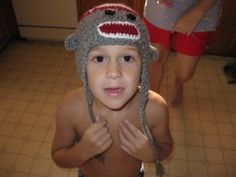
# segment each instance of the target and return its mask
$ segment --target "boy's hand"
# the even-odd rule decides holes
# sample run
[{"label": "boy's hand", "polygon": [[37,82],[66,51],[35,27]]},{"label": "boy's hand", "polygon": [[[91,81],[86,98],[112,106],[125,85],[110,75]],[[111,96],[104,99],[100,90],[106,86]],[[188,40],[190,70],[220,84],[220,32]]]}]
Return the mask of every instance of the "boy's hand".
[{"label": "boy's hand", "polygon": [[97,122],[90,125],[86,131],[85,132],[80,142],[85,149],[86,149],[86,153],[90,154],[91,157],[93,157],[103,152],[109,148],[111,146],[112,142],[112,138],[111,134],[106,126],[107,122],[105,119],[101,119],[101,118],[97,116],[96,119]]},{"label": "boy's hand", "polygon": [[121,148],[130,155],[136,158],[145,162],[152,162],[156,157],[156,150],[147,137],[137,128],[127,120],[124,120],[126,121],[120,123],[119,126],[119,137],[121,144]]}]

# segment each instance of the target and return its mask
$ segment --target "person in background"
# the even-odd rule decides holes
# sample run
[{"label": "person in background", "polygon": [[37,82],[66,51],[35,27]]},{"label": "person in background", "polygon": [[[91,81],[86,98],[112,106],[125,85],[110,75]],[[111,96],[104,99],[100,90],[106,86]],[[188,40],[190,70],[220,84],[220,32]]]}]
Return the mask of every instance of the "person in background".
[{"label": "person in background", "polygon": [[150,66],[150,73],[149,82],[150,88],[158,93],[160,92],[161,85],[164,73],[164,66],[168,57],[170,48],[176,51],[175,59],[176,61],[175,74],[175,82],[171,92],[170,103],[171,107],[177,105],[182,101],[184,83],[190,80],[194,74],[196,68],[200,57],[204,52],[206,44],[213,38],[220,16],[222,7],[222,0],[150,0],[146,0],[144,7],[144,19],[149,31],[152,44],[159,50],[160,54],[158,60]]},{"label": "person in background", "polygon": [[156,93],[148,90],[148,64],[157,58],[157,50],[150,45],[148,33],[147,29],[140,16],[132,9],[122,4],[104,4],[93,8],[86,12],[82,17],[74,34],[67,37],[65,41],[65,45],[67,49],[75,51],[77,68],[83,83],[83,87],[74,90],[67,94],[60,104],[56,113],[56,129],[54,139],[52,146],[52,158],[57,165],[64,168],[80,168],[79,177],[143,177],[144,173],[141,167],[143,162],[152,162],[156,164],[156,171],[158,176],[163,175],[163,169],[160,162],[168,157],[171,152],[173,144],[169,129],[168,108],[166,103],[162,97]]}]

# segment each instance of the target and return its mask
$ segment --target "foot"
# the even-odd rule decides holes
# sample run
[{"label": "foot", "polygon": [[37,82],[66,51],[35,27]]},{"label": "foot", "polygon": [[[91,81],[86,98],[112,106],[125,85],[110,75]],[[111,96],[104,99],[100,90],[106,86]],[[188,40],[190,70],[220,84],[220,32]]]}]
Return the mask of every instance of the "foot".
[{"label": "foot", "polygon": [[183,94],[183,86],[181,85],[175,84],[174,88],[173,89],[171,94],[170,103],[171,107],[177,106],[178,105],[182,102]]}]

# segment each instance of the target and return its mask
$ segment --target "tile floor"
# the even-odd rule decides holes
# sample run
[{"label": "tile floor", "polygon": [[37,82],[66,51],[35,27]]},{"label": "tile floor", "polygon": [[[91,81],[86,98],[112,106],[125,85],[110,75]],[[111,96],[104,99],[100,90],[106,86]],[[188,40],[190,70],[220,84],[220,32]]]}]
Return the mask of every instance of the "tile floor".
[{"label": "tile floor", "polygon": [[[65,50],[62,43],[50,42],[36,42],[29,41],[25,42],[12,42],[0,55],[0,177],[76,177],[76,169],[69,170],[59,168],[53,164],[50,155],[50,148],[55,128],[54,121],[54,113],[57,105],[65,93],[81,85],[81,83],[77,76],[72,53]],[[170,113],[170,127],[174,141],[174,149],[172,154],[169,159],[164,162],[166,169],[166,177],[236,177],[236,84],[230,85],[226,83],[225,77],[222,73],[222,67],[226,62],[234,60],[230,58],[215,56],[203,56],[200,62],[195,75],[193,79],[185,86],[183,103],[179,107],[169,109]],[[170,90],[174,80],[174,60],[170,59],[167,64],[164,82],[161,93],[168,101]],[[155,177],[154,172],[153,164],[145,164],[146,173],[146,177]]]}]

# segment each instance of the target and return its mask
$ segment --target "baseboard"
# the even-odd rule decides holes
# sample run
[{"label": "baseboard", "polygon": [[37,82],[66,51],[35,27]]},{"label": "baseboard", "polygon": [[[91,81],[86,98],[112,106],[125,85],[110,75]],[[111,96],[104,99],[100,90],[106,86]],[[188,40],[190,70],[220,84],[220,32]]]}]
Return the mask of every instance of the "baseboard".
[{"label": "baseboard", "polygon": [[75,29],[71,28],[61,28],[51,27],[53,28],[47,27],[30,27],[26,26],[28,27],[19,27],[21,37],[24,38],[30,39],[51,40],[64,40],[66,36],[67,36],[75,31]]}]

